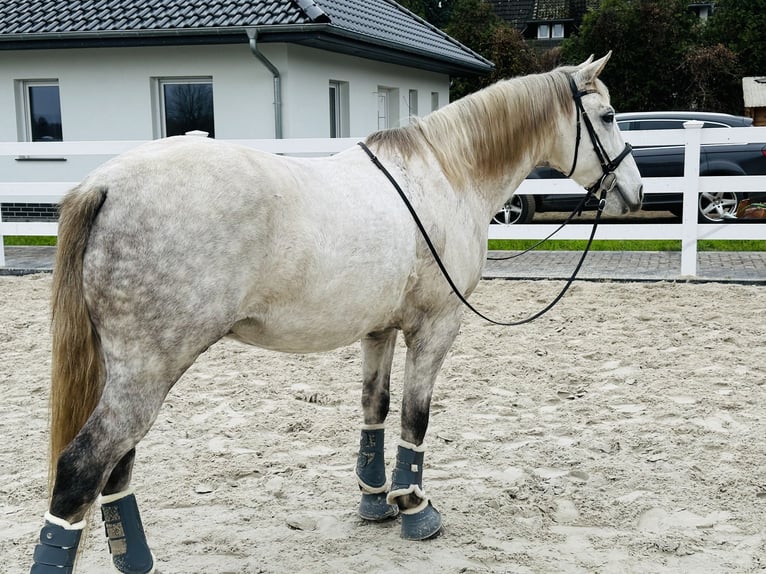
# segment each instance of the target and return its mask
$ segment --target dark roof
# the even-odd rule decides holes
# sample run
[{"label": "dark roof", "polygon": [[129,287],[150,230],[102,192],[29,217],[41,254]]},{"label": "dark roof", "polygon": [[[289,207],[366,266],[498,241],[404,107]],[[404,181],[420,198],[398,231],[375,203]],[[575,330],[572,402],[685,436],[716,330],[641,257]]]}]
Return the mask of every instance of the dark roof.
[{"label": "dark roof", "polygon": [[600,0],[490,0],[496,14],[522,31],[529,22],[554,22],[573,21],[577,24],[581,23],[582,18],[587,11],[598,7]]},{"label": "dark roof", "polygon": [[247,29],[257,29],[260,42],[293,42],[333,51],[454,74],[487,73],[493,68],[492,63],[391,0],[25,0],[3,0],[0,4],[0,49],[28,49],[39,48],[248,42]]}]

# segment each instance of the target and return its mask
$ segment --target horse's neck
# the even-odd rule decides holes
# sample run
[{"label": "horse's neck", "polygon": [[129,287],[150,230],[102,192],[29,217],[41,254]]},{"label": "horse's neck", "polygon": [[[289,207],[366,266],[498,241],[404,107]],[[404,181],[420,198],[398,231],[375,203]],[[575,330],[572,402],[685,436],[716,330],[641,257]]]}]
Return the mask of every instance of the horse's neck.
[{"label": "horse's neck", "polygon": [[[456,189],[481,193],[489,215],[496,212],[533,169],[537,165],[549,159],[560,115],[553,104],[545,105],[522,96],[513,85],[493,88],[507,91],[493,94],[489,92],[472,95],[477,100],[464,105],[456,102],[425,119],[426,129],[434,154],[441,164],[447,177]],[[506,108],[491,106],[498,101],[508,104]],[[471,112],[458,112],[458,105]],[[481,102],[480,98],[487,98],[491,103]],[[454,129],[459,122],[463,129]],[[528,119],[537,113],[533,121]]]}]

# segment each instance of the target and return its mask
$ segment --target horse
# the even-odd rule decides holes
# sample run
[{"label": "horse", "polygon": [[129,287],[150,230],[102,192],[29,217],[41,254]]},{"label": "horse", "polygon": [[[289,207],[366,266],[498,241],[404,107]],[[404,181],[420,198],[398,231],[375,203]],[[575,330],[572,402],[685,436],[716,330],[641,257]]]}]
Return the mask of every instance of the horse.
[{"label": "horse", "polygon": [[[59,236],[52,291],[52,370],[50,400],[49,504],[34,552],[31,574],[72,573],[88,509],[100,502],[113,564],[120,573],[147,574],[156,570],[130,480],[137,445],[152,426],[170,389],[202,352],[224,337],[275,351],[302,353],[323,351],[362,341],[362,417],[354,489],[361,488],[360,517],[374,522],[401,516],[401,537],[420,541],[438,535],[443,519],[423,489],[424,444],[435,377],[461,325],[461,304],[444,279],[405,205],[390,184],[395,180],[411,203],[461,294],[467,298],[479,282],[487,248],[488,222],[535,166],[547,163],[582,185],[601,188],[605,213],[626,213],[641,207],[642,187],[638,169],[616,126],[607,88],[598,78],[611,53],[598,60],[498,82],[401,127],[370,134],[363,143],[387,173],[383,173],[358,145],[328,158],[278,156],[207,138],[180,136],[146,143],[101,165],[65,196],[60,205]],[[397,459],[389,481],[384,456],[384,425],[390,406],[389,382],[396,338],[401,330],[407,347]]]}]

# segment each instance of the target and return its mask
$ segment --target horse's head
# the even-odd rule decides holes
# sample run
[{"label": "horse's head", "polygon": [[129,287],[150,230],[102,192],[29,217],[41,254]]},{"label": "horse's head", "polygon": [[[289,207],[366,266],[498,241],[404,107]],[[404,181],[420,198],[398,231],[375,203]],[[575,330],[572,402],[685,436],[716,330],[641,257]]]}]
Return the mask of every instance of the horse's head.
[{"label": "horse's head", "polygon": [[592,57],[582,64],[568,71],[571,93],[574,103],[571,114],[561,120],[556,152],[557,159],[550,163],[581,185],[594,191],[598,197],[604,191],[606,198],[604,212],[612,214],[622,214],[640,209],[643,195],[641,178],[629,145],[625,143],[615,121],[615,112],[610,103],[608,91],[598,77],[611,55],[610,51],[605,57],[592,62]]}]

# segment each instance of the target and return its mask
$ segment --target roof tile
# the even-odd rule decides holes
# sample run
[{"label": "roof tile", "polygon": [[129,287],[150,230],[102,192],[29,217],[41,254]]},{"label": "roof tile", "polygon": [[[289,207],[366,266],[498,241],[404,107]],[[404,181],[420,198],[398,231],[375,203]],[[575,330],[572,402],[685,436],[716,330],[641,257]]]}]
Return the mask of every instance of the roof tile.
[{"label": "roof tile", "polygon": [[331,32],[349,34],[353,37],[365,38],[368,43],[396,47],[400,50],[471,66],[490,67],[486,60],[391,0],[111,0],[1,0],[0,5],[0,48],[4,40],[18,40],[20,35],[29,35],[28,40],[54,35],[58,38],[74,37],[85,32],[133,32],[181,29],[194,30],[214,27],[240,29],[255,26],[272,26],[326,22]]}]

